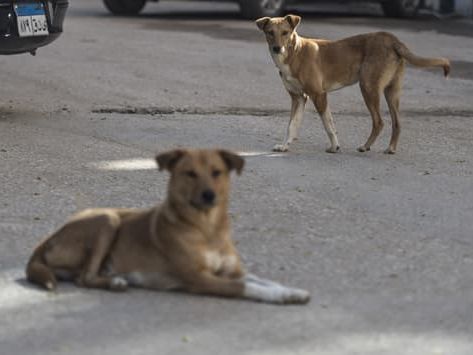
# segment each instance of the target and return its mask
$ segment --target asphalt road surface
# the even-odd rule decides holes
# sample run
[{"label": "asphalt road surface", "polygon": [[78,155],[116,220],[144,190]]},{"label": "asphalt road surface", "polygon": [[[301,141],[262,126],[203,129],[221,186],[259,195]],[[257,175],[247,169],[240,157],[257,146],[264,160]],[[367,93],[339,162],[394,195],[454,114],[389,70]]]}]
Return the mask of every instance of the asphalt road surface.
[{"label": "asphalt road surface", "polygon": [[[385,114],[385,129],[370,153],[361,154],[355,150],[368,136],[371,122],[357,85],[329,95],[343,152],[334,155],[323,152],[329,143],[319,119],[309,104],[299,139],[287,154],[271,154],[270,148],[284,138],[290,102],[255,24],[239,19],[235,5],[167,2],[148,5],[141,17],[111,17],[99,1],[81,0],[72,2],[62,38],[32,56],[0,57],[0,354],[252,354],[469,355],[473,348],[473,24],[460,20],[438,20],[427,17],[411,21],[384,19],[376,7],[304,8],[301,34],[335,39],[363,32],[385,30],[395,33],[418,55],[449,57],[453,62],[452,77],[446,81],[439,70],[407,70],[401,106],[403,130],[397,155],[382,155],[390,135],[389,117]],[[256,274],[312,291],[312,302],[306,306],[277,306],[208,297],[134,290],[124,294],[79,289],[63,283],[57,293],[49,294],[27,284],[23,272],[29,254],[41,237],[56,229],[73,211],[92,206],[150,206],[164,198],[168,176],[156,171],[152,159],[157,151],[179,147],[226,147],[246,154],[247,167],[242,177],[235,177],[231,205],[235,239],[247,268]],[[358,16],[346,15],[347,9],[356,11]]]}]

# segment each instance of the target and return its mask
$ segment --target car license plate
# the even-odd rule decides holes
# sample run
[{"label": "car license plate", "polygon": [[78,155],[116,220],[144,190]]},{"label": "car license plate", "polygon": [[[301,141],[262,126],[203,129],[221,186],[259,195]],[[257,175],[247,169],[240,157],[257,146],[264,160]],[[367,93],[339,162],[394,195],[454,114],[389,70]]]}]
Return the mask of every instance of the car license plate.
[{"label": "car license plate", "polygon": [[45,10],[43,3],[39,2],[19,2],[14,5],[15,12],[17,16],[18,31],[20,37],[43,36],[49,34],[47,20]]}]

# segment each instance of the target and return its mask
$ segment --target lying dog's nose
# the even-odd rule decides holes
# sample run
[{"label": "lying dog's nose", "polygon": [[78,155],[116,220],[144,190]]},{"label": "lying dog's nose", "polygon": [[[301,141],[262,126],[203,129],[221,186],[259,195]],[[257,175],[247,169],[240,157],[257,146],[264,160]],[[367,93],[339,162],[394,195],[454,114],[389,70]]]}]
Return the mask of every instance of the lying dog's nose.
[{"label": "lying dog's nose", "polygon": [[203,202],[207,204],[212,204],[215,200],[215,196],[216,198],[215,192],[212,190],[208,189],[203,191],[201,197]]},{"label": "lying dog's nose", "polygon": [[281,47],[279,46],[273,46],[273,50],[275,53],[279,53],[281,51]]}]

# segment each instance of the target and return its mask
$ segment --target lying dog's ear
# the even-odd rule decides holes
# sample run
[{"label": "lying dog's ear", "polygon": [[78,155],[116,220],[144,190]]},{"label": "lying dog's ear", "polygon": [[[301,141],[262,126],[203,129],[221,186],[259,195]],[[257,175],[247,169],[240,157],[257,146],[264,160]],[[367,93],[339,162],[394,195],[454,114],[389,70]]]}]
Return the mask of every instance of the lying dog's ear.
[{"label": "lying dog's ear", "polygon": [[243,158],[240,156],[232,152],[224,150],[219,150],[218,152],[230,171],[232,170],[236,170],[237,174],[240,175],[244,166],[245,162]]},{"label": "lying dog's ear", "polygon": [[264,31],[264,30],[266,26],[269,22],[270,21],[270,17],[262,17],[264,18],[260,18],[255,21],[256,23],[256,24],[260,30]]},{"label": "lying dog's ear", "polygon": [[296,15],[290,15],[292,14],[284,16],[286,17],[283,18],[289,23],[293,30],[298,26],[301,21],[301,17]]},{"label": "lying dog's ear", "polygon": [[156,161],[158,165],[160,171],[165,170],[171,171],[178,161],[184,156],[185,152],[184,150],[178,149],[158,154],[156,157]]}]

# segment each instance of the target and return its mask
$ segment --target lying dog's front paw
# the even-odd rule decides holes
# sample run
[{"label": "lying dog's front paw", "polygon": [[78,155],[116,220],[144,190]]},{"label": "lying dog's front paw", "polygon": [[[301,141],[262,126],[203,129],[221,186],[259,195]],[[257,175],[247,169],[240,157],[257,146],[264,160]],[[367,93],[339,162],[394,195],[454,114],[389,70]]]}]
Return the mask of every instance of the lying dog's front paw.
[{"label": "lying dog's front paw", "polygon": [[128,287],[128,283],[124,278],[117,276],[116,276],[112,278],[110,282],[110,290],[115,291],[126,291]]},{"label": "lying dog's front paw", "polygon": [[284,304],[305,304],[309,302],[310,300],[310,294],[308,291],[300,289],[296,289],[290,288],[291,289],[287,289],[286,293],[283,297],[283,300],[282,300]]},{"label": "lying dog's front paw", "polygon": [[281,284],[249,276],[245,284],[244,297],[258,301],[276,304],[306,304],[310,299],[310,295],[308,291],[299,289],[286,287]]},{"label": "lying dog's front paw", "polygon": [[288,144],[276,144],[273,148],[272,150],[275,152],[287,152],[289,147]]}]

